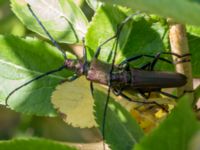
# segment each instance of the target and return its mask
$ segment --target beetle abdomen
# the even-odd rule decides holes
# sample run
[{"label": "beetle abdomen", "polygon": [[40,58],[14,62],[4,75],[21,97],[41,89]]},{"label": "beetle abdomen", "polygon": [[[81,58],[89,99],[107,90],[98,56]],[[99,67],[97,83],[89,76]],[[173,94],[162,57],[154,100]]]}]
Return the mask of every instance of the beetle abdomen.
[{"label": "beetle abdomen", "polygon": [[187,79],[183,74],[170,72],[154,71],[146,71],[134,69],[131,69],[131,86],[137,88],[166,88],[179,87],[185,85],[187,81]]}]

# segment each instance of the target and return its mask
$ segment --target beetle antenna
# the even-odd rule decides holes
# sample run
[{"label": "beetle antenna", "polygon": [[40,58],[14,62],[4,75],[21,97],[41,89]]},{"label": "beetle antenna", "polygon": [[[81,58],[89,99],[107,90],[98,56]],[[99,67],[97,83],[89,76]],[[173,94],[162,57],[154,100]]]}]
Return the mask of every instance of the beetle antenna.
[{"label": "beetle antenna", "polygon": [[135,16],[141,13],[138,11],[137,12],[125,18],[126,19],[122,21],[118,26],[116,34],[111,37],[99,45],[94,55],[94,58],[98,58],[98,57],[100,53],[101,47],[110,41],[115,38],[117,38],[117,35],[118,37],[124,25],[131,19]]},{"label": "beetle antenna", "polygon": [[29,10],[38,23],[41,27],[45,33],[49,38],[55,47],[60,51],[61,51],[65,60],[67,59],[67,56],[64,50],[62,50],[58,43],[56,41],[52,36],[47,30],[43,24],[40,20],[36,15],[29,4],[27,4]]},{"label": "beetle antenna", "polygon": [[64,69],[65,67],[65,65],[62,66],[56,69],[49,71],[34,78],[28,81],[16,88],[8,94],[8,95],[5,100],[5,105],[8,106],[8,99],[16,92],[25,86],[35,81],[36,80],[40,79],[46,76],[60,71]]},{"label": "beetle antenna", "polygon": [[114,65],[115,63],[116,57],[118,46],[120,35],[121,32],[124,26],[127,22],[133,18],[133,16],[137,15],[140,12],[137,12],[133,14],[132,15],[125,18],[125,20],[124,20],[117,26],[117,30],[116,34],[107,40],[99,46],[96,53],[95,52],[95,57],[97,58],[100,52],[101,46],[103,46],[103,45],[111,40],[116,37],[115,43],[114,44],[112,50],[114,50],[113,59],[111,64],[111,68],[109,72],[109,79],[110,79],[108,83],[108,90],[106,99],[105,108],[103,113],[102,128],[103,144],[103,149],[105,150],[105,142],[104,144],[105,136],[105,131],[106,119],[108,106],[110,98],[111,87],[112,81],[112,73],[114,69]]}]

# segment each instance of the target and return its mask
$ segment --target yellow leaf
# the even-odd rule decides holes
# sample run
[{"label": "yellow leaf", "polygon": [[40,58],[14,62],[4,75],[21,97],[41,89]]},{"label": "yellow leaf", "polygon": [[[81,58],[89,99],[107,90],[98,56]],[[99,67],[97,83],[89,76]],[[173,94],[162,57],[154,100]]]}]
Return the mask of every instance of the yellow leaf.
[{"label": "yellow leaf", "polygon": [[90,128],[96,126],[97,126],[93,113],[93,99],[90,90],[90,82],[86,80],[84,76],[83,76],[71,82],[65,82],[55,88],[57,89],[53,92],[52,97],[52,102],[59,113],[61,113],[63,117],[62,117],[66,123],[70,124],[75,127],[86,128]]},{"label": "yellow leaf", "polygon": [[159,111],[155,113],[155,117],[158,118],[158,119],[163,117],[166,116],[166,112],[161,109]]}]

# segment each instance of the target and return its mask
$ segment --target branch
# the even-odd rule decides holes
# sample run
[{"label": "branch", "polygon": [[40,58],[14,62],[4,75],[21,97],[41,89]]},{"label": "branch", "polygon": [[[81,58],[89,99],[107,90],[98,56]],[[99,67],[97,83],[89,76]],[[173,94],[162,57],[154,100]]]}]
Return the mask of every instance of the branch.
[{"label": "branch", "polygon": [[[189,50],[188,42],[186,32],[185,26],[181,24],[179,24],[173,21],[172,19],[168,19],[168,22],[170,26],[169,32],[169,36],[171,49],[172,52],[177,54],[182,55],[190,53]],[[184,74],[187,78],[187,84],[178,90],[178,95],[182,95],[184,91],[193,91],[193,84],[192,71],[191,62],[186,62],[182,63],[179,63],[175,65],[177,73],[178,72]],[[190,95],[191,103],[193,102],[194,97],[193,93],[187,93]],[[178,58],[176,56],[173,56],[174,63]],[[189,56],[187,56],[183,58],[186,59],[190,59]]]}]

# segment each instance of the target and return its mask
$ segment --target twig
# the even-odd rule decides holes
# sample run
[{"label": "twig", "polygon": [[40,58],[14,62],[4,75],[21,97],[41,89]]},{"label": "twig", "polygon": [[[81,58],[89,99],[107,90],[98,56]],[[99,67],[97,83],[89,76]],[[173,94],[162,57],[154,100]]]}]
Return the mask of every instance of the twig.
[{"label": "twig", "polygon": [[[169,36],[171,49],[172,52],[181,55],[187,54],[191,53],[189,51],[188,41],[187,38],[185,25],[179,24],[175,22],[172,19],[168,19],[168,22],[170,26],[169,32]],[[183,87],[177,90],[179,96],[182,95],[184,91],[193,91],[193,84],[192,71],[191,62],[189,61],[190,62],[178,63],[176,65],[176,71],[185,75],[186,77],[187,75],[187,84]],[[194,96],[192,92],[188,93],[190,95],[191,103],[193,102]],[[174,63],[175,62],[176,62],[178,58],[175,56],[173,56]],[[189,57],[191,56],[187,56],[183,58],[188,60],[190,59]]]},{"label": "twig", "polygon": [[[91,143],[86,144],[84,143],[75,143],[63,142],[61,143],[66,144],[72,146],[73,146],[80,150],[102,150],[103,149],[102,144],[103,146],[102,142],[101,140],[101,142]],[[106,149],[104,150],[110,150],[108,146],[106,144]]]}]

